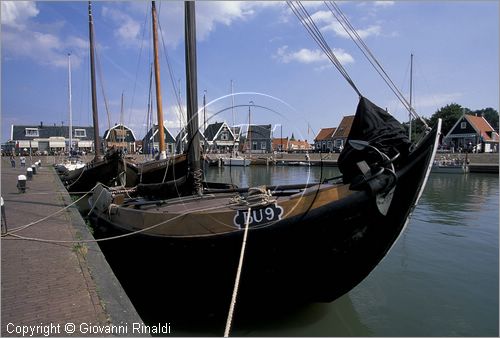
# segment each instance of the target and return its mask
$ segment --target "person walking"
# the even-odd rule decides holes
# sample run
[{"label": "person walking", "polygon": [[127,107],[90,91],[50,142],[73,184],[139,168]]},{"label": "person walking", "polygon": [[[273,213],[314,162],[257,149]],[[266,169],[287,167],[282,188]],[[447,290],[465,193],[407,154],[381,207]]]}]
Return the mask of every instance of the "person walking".
[{"label": "person walking", "polygon": [[25,167],[26,162],[26,158],[23,156],[21,156],[20,159],[20,165],[21,167]]},{"label": "person walking", "polygon": [[12,168],[15,168],[16,167],[16,163],[15,159],[13,155],[11,155],[10,158],[10,160]]}]

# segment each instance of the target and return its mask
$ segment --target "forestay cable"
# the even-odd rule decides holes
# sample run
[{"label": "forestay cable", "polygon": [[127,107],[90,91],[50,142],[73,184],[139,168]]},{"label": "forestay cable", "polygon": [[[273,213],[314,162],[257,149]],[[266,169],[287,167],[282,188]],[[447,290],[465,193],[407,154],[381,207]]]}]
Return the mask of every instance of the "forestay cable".
[{"label": "forestay cable", "polygon": [[362,95],[350,77],[346,70],[343,66],[327,43],[319,29],[301,2],[287,1],[288,5],[304,27],[313,39],[323,51],[337,69],[358,95],[361,97]]},{"label": "forestay cable", "polygon": [[421,118],[394,83],[383,67],[374,55],[345,15],[337,4],[333,1],[325,2],[324,3],[346,32],[363,54],[377,72],[395,95],[405,108],[407,110],[416,118],[420,119],[426,128],[429,128],[425,120]]}]

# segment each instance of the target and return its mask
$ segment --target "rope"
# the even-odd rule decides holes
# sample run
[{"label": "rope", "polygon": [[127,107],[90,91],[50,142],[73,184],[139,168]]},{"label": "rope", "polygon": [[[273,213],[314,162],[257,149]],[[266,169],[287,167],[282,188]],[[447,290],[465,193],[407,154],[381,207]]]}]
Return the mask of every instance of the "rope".
[{"label": "rope", "polygon": [[85,165],[82,169],[79,176],[69,184],[66,187],[67,189],[74,185],[77,181],[78,182],[80,178],[81,178],[83,174],[86,170],[87,169],[87,165]]},{"label": "rope", "polygon": [[236,301],[239,288],[239,284],[240,280],[246,246],[250,216],[251,208],[248,208],[247,213],[247,218],[245,222],[245,227],[240,255],[238,267],[234,286],[228,316],[224,333],[224,337],[229,337],[229,335],[231,328]]},{"label": "rope", "polygon": [[[161,225],[166,224],[186,215],[191,213],[200,212],[211,211],[227,207],[227,205],[222,205],[218,206],[209,208],[193,209],[185,213],[175,216],[170,219],[163,221],[145,228],[137,230],[132,232],[114,236],[99,239],[85,240],[56,240],[28,237],[12,234],[10,232],[1,236],[4,237],[9,235],[18,239],[35,241],[49,243],[67,243],[71,244],[78,243],[83,243],[100,242],[118,239],[127,237],[144,232],[151,230]],[[177,237],[186,237],[184,236],[174,236]]]},{"label": "rope", "polygon": [[291,1],[287,1],[288,5],[299,20],[301,24],[305,27],[307,31],[313,39],[323,51],[344,78],[354,90],[360,97],[362,96],[360,92],[347,72],[332,50],[329,46],[320,30],[314,22],[310,15],[303,5],[299,2]]},{"label": "rope", "polygon": [[201,169],[197,169],[192,172],[193,176],[193,185],[194,193],[200,196],[202,195],[203,187],[203,182],[202,184],[203,176],[203,172]]},{"label": "rope", "polygon": [[[162,183],[164,183],[166,179],[170,163],[170,159],[168,158],[167,157],[166,162],[167,162],[165,168],[164,175],[162,181]],[[172,157],[171,156],[172,162],[172,167],[174,164],[173,162],[176,160]]]},{"label": "rope", "polygon": [[245,208],[247,207],[251,208],[255,207],[264,206],[275,202],[277,200],[272,195],[270,191],[266,190],[265,185],[260,187],[250,188],[247,197],[245,198],[240,195],[236,195],[231,199],[231,203],[237,206],[237,207],[242,206]]},{"label": "rope", "polygon": [[424,119],[420,117],[418,113],[413,108],[398,88],[394,83],[391,78],[363,40],[354,27],[340,8],[334,1],[325,2],[324,3],[343,28],[373,67],[402,104],[414,117],[420,119],[425,126],[429,128]]},{"label": "rope", "polygon": [[39,223],[60,213],[66,210],[81,200],[93,190],[93,189],[88,192],[87,191],[84,195],[65,207],[49,215],[38,220],[34,221],[22,226],[17,227],[12,229],[6,233],[2,234],[2,237],[6,236],[11,235],[16,232],[20,231],[38,223]]}]

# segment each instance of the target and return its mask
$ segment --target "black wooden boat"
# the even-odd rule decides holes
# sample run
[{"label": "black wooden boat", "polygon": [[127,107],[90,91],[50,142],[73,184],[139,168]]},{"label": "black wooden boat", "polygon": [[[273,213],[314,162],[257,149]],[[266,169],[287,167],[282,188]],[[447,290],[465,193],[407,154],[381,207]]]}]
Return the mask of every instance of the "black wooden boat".
[{"label": "black wooden boat", "polygon": [[[331,301],[349,291],[368,275],[390,249],[401,232],[423,189],[435,153],[438,130],[434,129],[411,151],[404,138],[397,139],[401,144],[396,148],[388,142],[357,150],[347,146],[340,167],[356,173],[347,175],[339,182],[329,182],[297,188],[277,187],[269,194],[262,194],[251,209],[252,220],[249,225],[248,244],[240,285],[239,302],[242,306],[260,303]],[[182,308],[186,310],[196,308],[205,313],[225,313],[230,299],[240,252],[247,208],[247,204],[234,202],[236,194],[227,191],[194,197],[144,203],[139,200],[124,200],[122,196],[114,196],[102,187],[97,187],[93,198],[96,204],[93,215],[96,226],[96,236],[101,238],[140,231],[135,235],[101,243],[101,248],[134,303],[170,309],[174,313]],[[354,123],[359,126],[365,123],[359,115],[365,104],[375,107],[362,97]],[[363,137],[354,126],[349,139],[369,141],[378,136]],[[247,201],[253,200],[251,192],[236,195]],[[360,167],[369,169],[365,173],[352,168],[363,161]],[[377,151],[386,148],[387,158]],[[382,109],[376,108],[377,113],[384,113]],[[387,159],[397,157],[393,162]]]},{"label": "black wooden boat", "polygon": [[70,193],[80,192],[81,193],[91,191],[98,182],[110,186],[120,185],[120,173],[122,172],[120,169],[121,163],[123,162],[121,152],[115,149],[110,149],[103,157],[85,164],[84,167],[60,174],[60,178]]},{"label": "black wooden boat", "polygon": [[[129,198],[123,193],[98,185],[89,201],[93,207],[91,216],[97,238],[106,239],[99,243],[110,264],[135,306],[164,318],[193,317],[197,314],[212,316],[225,315],[230,303],[242,246],[246,245],[238,296],[238,308],[265,308],[272,304],[284,304],[310,302],[329,302],[348,292],[366,277],[388,252],[403,230],[424,188],[434,158],[442,121],[433,130],[429,129],[417,144],[410,143],[401,124],[385,111],[361,96],[347,143],[338,160],[342,177],[302,185],[229,189],[208,189],[196,181],[197,152],[190,152],[189,165],[194,194],[161,200],[150,200],[139,197]],[[197,118],[193,118],[196,106],[195,55],[194,51],[187,56],[188,114],[191,135],[197,135]],[[186,48],[193,47],[194,32],[188,26],[194,24],[193,2],[186,2]],[[191,149],[198,149],[193,136]]]}]

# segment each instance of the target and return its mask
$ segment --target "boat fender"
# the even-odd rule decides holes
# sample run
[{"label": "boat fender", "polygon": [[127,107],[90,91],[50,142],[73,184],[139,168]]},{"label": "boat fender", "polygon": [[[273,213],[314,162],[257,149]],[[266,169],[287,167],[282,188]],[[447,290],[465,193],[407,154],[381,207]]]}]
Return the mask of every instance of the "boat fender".
[{"label": "boat fender", "polygon": [[98,183],[95,187],[92,196],[93,207],[99,211],[102,212],[106,211],[109,207],[113,201],[113,197],[111,193],[106,188],[101,185],[103,184]]}]

